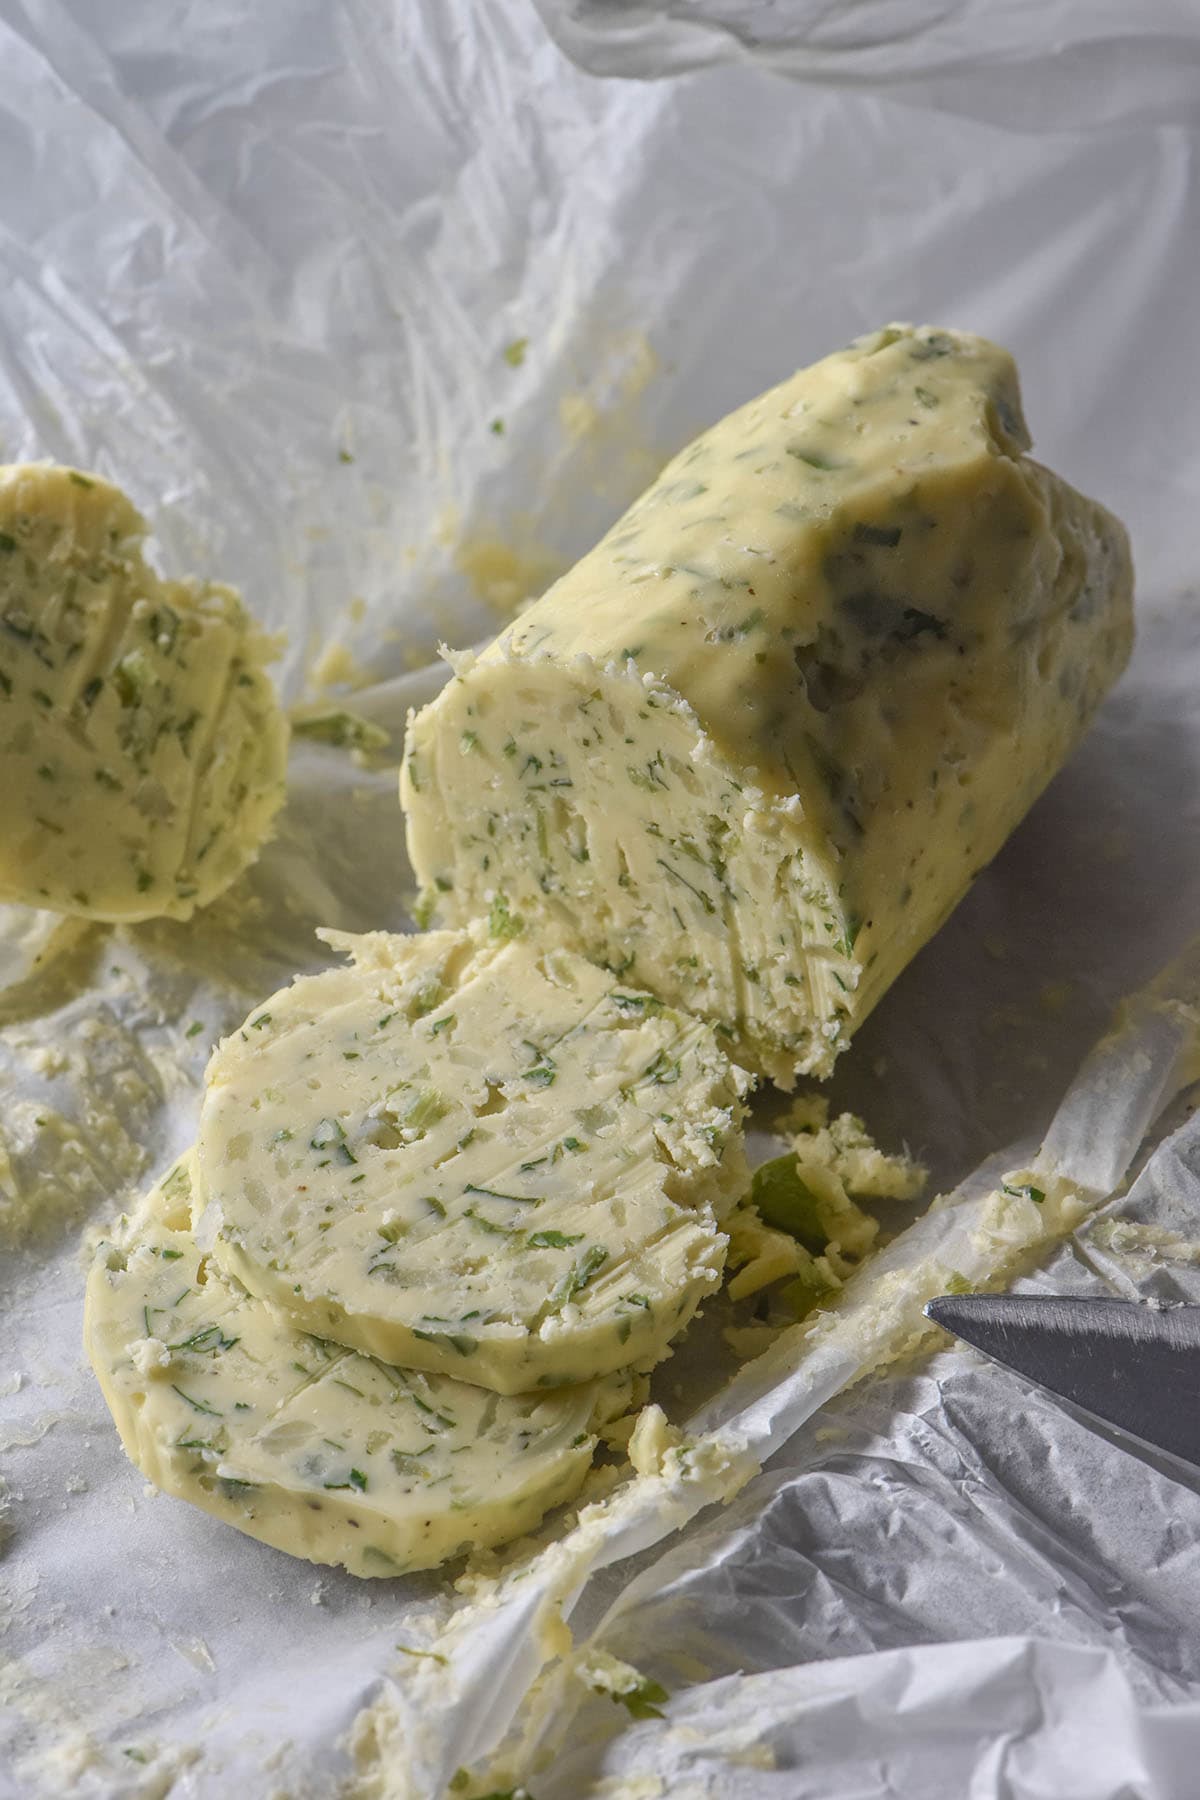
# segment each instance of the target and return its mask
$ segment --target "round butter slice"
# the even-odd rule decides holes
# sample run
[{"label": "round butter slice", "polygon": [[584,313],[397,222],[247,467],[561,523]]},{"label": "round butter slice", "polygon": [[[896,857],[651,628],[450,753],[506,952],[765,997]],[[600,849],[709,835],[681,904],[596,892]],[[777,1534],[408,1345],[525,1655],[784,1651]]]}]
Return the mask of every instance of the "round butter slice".
[{"label": "round butter slice", "polygon": [[434,1566],[468,1549],[503,1543],[534,1527],[549,1509],[575,1495],[592,1460],[595,1426],[626,1410],[632,1387],[625,1377],[542,1395],[503,1398],[451,1378],[397,1369],[292,1329],[275,1309],[251,1297],[199,1250],[190,1228],[191,1164],[185,1157],[98,1248],[88,1281],[84,1344],[129,1457],[157,1485],[277,1549],[364,1576],[390,1576]]},{"label": "round butter slice", "polygon": [[209,1066],[196,1153],[203,1242],[249,1289],[279,1304],[303,1328],[409,1367],[450,1372],[506,1395],[656,1363],[720,1277],[726,1243],[719,1220],[747,1187],[741,1128],[745,1081],[706,1027],[568,952],[543,952],[521,940],[518,920],[504,915],[487,943],[467,934],[326,936],[353,964],[299,980],[268,1001],[219,1046]]},{"label": "round butter slice", "polygon": [[226,889],[256,857],[284,796],[287,728],[263,662],[270,647],[231,590],[220,585],[162,581],[142,557],[146,523],[123,494],[100,478],[63,467],[35,464],[0,468],[0,899],[103,920],[131,921],[158,916],[185,918]]}]

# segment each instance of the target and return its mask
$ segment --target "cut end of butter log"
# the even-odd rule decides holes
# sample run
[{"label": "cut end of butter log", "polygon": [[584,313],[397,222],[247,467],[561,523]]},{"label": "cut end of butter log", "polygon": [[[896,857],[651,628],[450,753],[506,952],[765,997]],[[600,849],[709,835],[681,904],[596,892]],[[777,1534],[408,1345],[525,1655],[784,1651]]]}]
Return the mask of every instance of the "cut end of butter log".
[{"label": "cut end of butter log", "polygon": [[575,1496],[589,1467],[599,1426],[628,1409],[630,1379],[617,1376],[557,1393],[505,1398],[448,1377],[398,1369],[292,1328],[274,1308],[253,1298],[199,1249],[191,1230],[191,1163],[186,1157],[98,1247],[88,1281],[84,1344],[129,1457],[155,1485],[278,1549],[363,1576],[390,1576],[434,1566],[467,1550],[506,1542],[533,1528],[549,1509]]},{"label": "cut end of butter log", "polygon": [[437,932],[418,937],[324,934],[354,962],[296,982],[269,1000],[217,1048],[209,1067],[196,1153],[200,1238],[230,1275],[287,1312],[296,1326],[414,1369],[459,1376],[503,1395],[554,1387],[659,1362],[702,1301],[718,1289],[727,1243],[720,1223],[749,1183],[741,1138],[746,1080],[720,1049],[710,1028],[575,955],[500,935]]},{"label": "cut end of butter log", "polygon": [[1117,519],[1030,459],[1013,360],[986,340],[956,332],[896,325],[862,339],[731,414],[682,452],[596,547],[476,659],[461,657],[443,694],[411,720],[401,791],[426,916],[450,925],[488,914],[565,945],[710,1022],[736,1061],[789,1087],[798,1073],[824,1075],[879,998],[966,892],[1077,742],[1130,652],[1132,572],[1126,534]]},{"label": "cut end of butter log", "polygon": [[124,495],[99,477],[48,464],[0,466],[0,899],[101,920],[132,921],[159,916],[186,918],[227,888],[257,856],[284,796],[287,728],[264,665],[270,647],[232,590],[215,584],[161,580],[142,556],[147,524]]}]

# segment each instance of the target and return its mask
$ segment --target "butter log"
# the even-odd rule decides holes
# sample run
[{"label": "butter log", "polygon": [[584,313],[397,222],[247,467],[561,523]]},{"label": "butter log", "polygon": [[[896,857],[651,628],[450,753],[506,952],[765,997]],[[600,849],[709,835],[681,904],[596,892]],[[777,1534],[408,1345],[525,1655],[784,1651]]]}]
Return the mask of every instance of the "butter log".
[{"label": "butter log", "polygon": [[786,1087],[800,1074],[824,1076],[886,989],[952,910],[1074,747],[1130,652],[1132,569],[1122,524],[1030,458],[1013,360],[982,338],[897,325],[855,342],[733,413],[685,449],[590,553],[478,656],[458,655],[444,692],[411,719],[400,789],[424,919],[452,925],[491,915],[568,946],[713,1025],[732,1058]]}]

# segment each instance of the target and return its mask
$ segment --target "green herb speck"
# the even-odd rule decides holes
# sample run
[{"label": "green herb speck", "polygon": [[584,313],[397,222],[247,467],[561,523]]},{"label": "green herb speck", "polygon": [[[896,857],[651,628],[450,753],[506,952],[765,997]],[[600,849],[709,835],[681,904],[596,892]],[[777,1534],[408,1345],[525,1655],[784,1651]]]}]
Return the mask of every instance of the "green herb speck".
[{"label": "green herb speck", "polygon": [[489,932],[492,937],[502,940],[509,940],[520,934],[524,927],[524,921],[521,916],[512,912],[506,895],[501,891],[497,891],[492,900],[489,911]]},{"label": "green herb speck", "polygon": [[218,1410],[211,1407],[204,1402],[197,1400],[172,1383],[171,1388],[195,1411],[210,1416],[219,1417],[223,1416]]},{"label": "green herb speck", "polygon": [[614,1702],[625,1708],[635,1720],[660,1719],[664,1716],[660,1707],[670,1698],[667,1691],[661,1684],[644,1677],[636,1686],[622,1692],[614,1692],[608,1689],[598,1690],[607,1693]]}]

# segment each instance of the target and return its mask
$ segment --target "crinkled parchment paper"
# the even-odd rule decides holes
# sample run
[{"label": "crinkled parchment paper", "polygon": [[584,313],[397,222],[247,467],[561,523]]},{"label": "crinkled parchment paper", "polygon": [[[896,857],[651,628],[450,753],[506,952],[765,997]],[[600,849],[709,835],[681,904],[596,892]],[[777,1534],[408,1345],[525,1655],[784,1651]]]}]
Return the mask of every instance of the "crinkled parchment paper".
[{"label": "crinkled parchment paper", "polygon": [[[435,4],[170,8],[131,0],[0,0],[0,455],[63,457],[120,480],[150,516],[166,563],[236,581],[267,625],[288,630],[287,698],[344,698],[394,736],[365,769],[341,749],[298,742],[283,828],[251,879],[189,927],[90,928],[9,910],[0,919],[0,1795],[51,1795],[433,1795],[462,1763],[521,1771],[536,1799],[905,1795],[1155,1799],[1193,1793],[1200,1750],[1200,1484],[1115,1444],[964,1350],[913,1344],[920,1300],[952,1271],[1074,1291],[1200,1295],[1200,1141],[1192,1122],[1200,901],[1200,616],[1197,106],[1200,24],[1190,4],[1056,5],[687,6]],[[864,1030],[831,1088],[892,1148],[907,1141],[951,1198],[870,1265],[840,1314],[726,1386],[717,1311],[656,1379],[655,1397],[693,1448],[639,1442],[640,1474],[497,1587],[459,1596],[438,1576],[370,1585],[291,1561],[146,1488],[124,1459],[80,1352],[81,1236],[190,1139],[209,1047],[269,987],[324,958],[312,928],[404,926],[407,881],[393,769],[406,705],[434,690],[436,641],[471,642],[587,544],[673,448],[729,406],[860,331],[899,316],[987,331],[1017,351],[1039,453],[1130,521],[1140,571],[1141,639],[1134,663],[1081,752]],[[625,1663],[668,1692],[659,1717],[636,1720],[606,1692]],[[994,1199],[1000,1174],[1032,1163],[1046,1134],[1044,1208]]]}]

